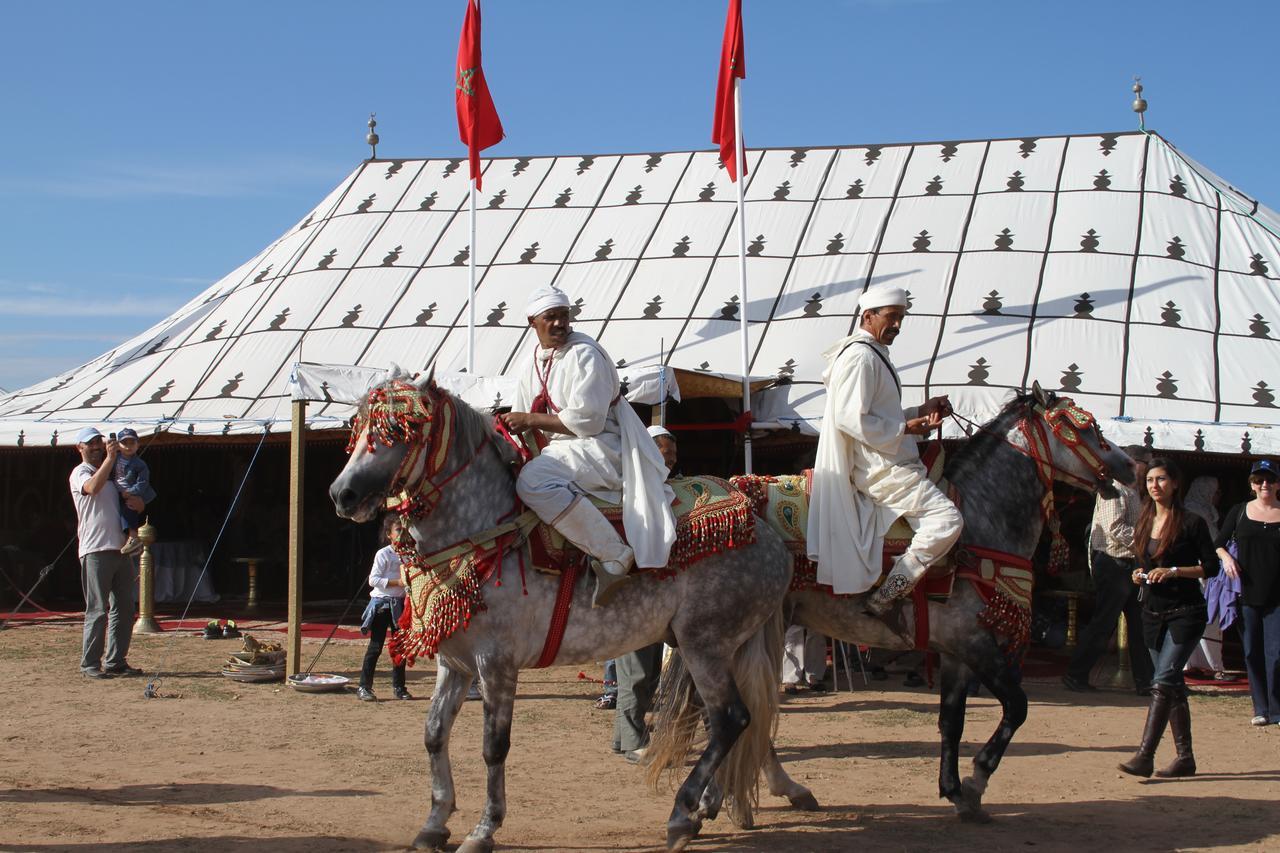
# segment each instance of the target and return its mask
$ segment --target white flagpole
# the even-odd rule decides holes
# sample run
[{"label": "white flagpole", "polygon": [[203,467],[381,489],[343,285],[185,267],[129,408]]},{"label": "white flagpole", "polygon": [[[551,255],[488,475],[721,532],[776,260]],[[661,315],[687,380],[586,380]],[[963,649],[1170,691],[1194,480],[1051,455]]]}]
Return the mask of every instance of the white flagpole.
[{"label": "white flagpole", "polygon": [[[740,117],[741,113],[738,80],[734,79],[735,160],[737,168],[737,218],[739,242],[739,307],[742,377],[742,407],[744,414],[751,411],[751,398],[749,368],[749,344],[747,310],[746,243],[744,186],[744,151]],[[749,422],[743,434],[744,452],[744,473],[753,474],[752,457],[751,426]]]},{"label": "white flagpole", "polygon": [[475,376],[475,354],[476,342],[474,301],[476,292],[476,258],[477,254],[476,239],[476,185],[475,178],[471,178],[470,182],[469,205],[470,234],[469,257],[468,337],[467,356],[467,372]]}]

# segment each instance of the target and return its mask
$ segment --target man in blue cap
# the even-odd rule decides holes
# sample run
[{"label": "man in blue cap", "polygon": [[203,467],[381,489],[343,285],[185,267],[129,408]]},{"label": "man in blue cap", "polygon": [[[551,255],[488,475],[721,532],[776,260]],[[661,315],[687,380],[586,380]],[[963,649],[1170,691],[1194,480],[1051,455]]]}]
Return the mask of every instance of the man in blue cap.
[{"label": "man in blue cap", "polygon": [[[120,552],[126,541],[120,514],[121,499],[112,477],[119,448],[114,434],[106,441],[96,428],[86,427],[78,433],[76,446],[82,461],[71,473],[69,483],[78,518],[78,544],[85,608],[81,669],[85,676],[96,679],[142,674],[140,669],[129,666],[127,657],[132,631],[133,601],[133,574],[131,561]],[[129,495],[124,500],[131,509],[141,511],[146,504],[140,497]]]}]

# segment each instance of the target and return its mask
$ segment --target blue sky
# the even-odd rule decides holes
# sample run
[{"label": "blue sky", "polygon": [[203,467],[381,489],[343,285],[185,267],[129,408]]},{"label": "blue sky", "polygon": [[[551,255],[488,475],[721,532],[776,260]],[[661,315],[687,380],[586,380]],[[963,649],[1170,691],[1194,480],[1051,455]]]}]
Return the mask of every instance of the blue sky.
[{"label": "blue sky", "polygon": [[[17,389],[84,362],[152,324],[258,251],[299,219],[369,153],[363,139],[368,112],[378,113],[381,157],[458,156],[451,77],[465,0],[158,3],[66,2],[5,4],[6,48],[0,55],[0,116],[0,388]],[[750,146],[831,145],[1132,130],[1130,78],[1141,73],[1151,107],[1146,122],[1177,146],[1270,207],[1280,207],[1280,178],[1272,156],[1280,128],[1272,37],[1280,26],[1280,2],[1007,2],[920,0],[744,0],[748,77],[743,86],[744,131]],[[488,152],[497,155],[571,154],[709,148],[712,99],[726,0],[653,0],[643,3],[530,0],[485,0],[485,68],[509,138]]]}]

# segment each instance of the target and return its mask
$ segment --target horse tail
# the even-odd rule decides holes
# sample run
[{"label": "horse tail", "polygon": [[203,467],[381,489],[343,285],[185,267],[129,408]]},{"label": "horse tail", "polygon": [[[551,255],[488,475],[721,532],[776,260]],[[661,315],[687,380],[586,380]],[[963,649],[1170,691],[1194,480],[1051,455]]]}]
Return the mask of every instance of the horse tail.
[{"label": "horse tail", "polygon": [[[730,817],[736,825],[748,828],[753,824],[752,811],[758,803],[760,775],[770,755],[778,720],[778,699],[777,680],[783,657],[783,620],[779,609],[735,652],[732,675],[750,716],[750,724],[737,740],[717,770],[714,780],[727,799]],[[676,649],[664,669],[655,701],[653,735],[646,756],[646,781],[657,790],[665,776],[683,769],[691,751],[705,740],[703,704],[680,654]]]}]

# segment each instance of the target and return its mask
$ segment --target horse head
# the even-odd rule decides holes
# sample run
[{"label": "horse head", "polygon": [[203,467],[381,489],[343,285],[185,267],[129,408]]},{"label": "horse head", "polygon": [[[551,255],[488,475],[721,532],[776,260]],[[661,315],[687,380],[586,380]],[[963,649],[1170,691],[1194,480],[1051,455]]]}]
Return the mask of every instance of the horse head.
[{"label": "horse head", "polygon": [[1055,480],[1089,491],[1097,491],[1108,497],[1114,496],[1113,480],[1131,486],[1137,481],[1135,463],[1125,452],[1105,439],[1093,415],[1080,407],[1070,398],[1058,396],[1034,383],[1031,393],[1024,398],[1025,414],[1018,427],[1027,446],[1026,453],[1036,464],[1043,481]]},{"label": "horse head", "polygon": [[403,504],[420,490],[433,461],[447,452],[449,435],[445,435],[453,412],[452,399],[434,383],[434,370],[416,382],[394,366],[389,377],[371,388],[353,420],[351,437],[347,447],[349,457],[343,469],[330,486],[329,493],[338,515],[359,522],[370,521],[383,507],[404,510]]}]

